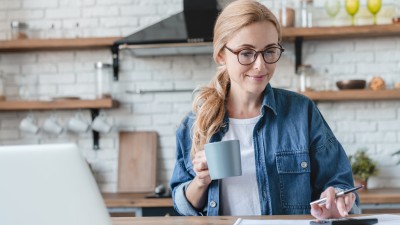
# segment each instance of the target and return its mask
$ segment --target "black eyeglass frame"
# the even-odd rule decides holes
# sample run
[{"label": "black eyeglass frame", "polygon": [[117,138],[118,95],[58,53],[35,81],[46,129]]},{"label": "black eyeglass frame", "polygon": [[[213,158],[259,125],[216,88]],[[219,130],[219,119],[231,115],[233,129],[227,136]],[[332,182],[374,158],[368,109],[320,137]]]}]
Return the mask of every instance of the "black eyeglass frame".
[{"label": "black eyeglass frame", "polygon": [[[268,64],[273,64],[277,62],[280,58],[282,54],[285,50],[278,42],[278,46],[275,46],[269,47],[261,51],[256,51],[253,49],[247,48],[243,48],[235,51],[232,49],[226,46],[223,47],[225,48],[237,56],[238,63],[245,66],[250,65],[255,62],[259,54],[261,54],[264,62]],[[253,61],[251,63],[245,64],[241,63],[239,59],[239,53],[244,50],[251,50],[255,53]],[[272,62],[267,62],[262,53],[270,49],[272,49],[275,48],[280,49],[280,54],[276,61]]]}]

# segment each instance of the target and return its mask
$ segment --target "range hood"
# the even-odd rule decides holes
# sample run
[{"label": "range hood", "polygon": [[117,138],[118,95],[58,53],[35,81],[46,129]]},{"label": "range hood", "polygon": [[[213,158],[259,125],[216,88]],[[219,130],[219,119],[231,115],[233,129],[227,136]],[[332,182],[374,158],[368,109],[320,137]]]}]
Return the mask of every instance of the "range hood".
[{"label": "range hood", "polygon": [[178,13],[172,16],[135,33],[119,40],[115,41],[112,48],[114,73],[114,80],[118,80],[118,51],[124,49],[129,49],[134,56],[174,55],[183,54],[208,54],[212,53],[212,44],[214,23],[221,8],[224,3],[220,3],[215,0],[183,0],[184,8],[183,12]]}]

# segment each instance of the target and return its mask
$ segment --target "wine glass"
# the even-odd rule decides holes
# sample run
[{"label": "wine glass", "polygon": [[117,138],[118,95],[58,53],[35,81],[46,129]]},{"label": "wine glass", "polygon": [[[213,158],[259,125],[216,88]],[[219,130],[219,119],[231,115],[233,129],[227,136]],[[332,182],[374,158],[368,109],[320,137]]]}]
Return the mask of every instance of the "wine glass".
[{"label": "wine glass", "polygon": [[373,24],[376,25],[377,23],[377,14],[380,10],[382,5],[382,0],[367,0],[367,5],[368,9],[373,15]]},{"label": "wine glass", "polygon": [[333,25],[335,25],[335,18],[339,12],[340,10],[341,3],[339,2],[342,0],[325,0],[324,7],[326,12],[333,20]]},{"label": "wine glass", "polygon": [[352,17],[351,24],[354,25],[355,25],[355,14],[358,12],[359,8],[359,0],[345,0],[345,7],[348,14]]}]

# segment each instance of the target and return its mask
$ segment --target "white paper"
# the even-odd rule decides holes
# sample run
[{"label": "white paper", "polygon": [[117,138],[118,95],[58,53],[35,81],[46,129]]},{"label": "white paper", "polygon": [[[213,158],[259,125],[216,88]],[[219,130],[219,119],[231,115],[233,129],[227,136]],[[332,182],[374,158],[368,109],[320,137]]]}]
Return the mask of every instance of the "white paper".
[{"label": "white paper", "polygon": [[[294,224],[299,225],[309,225],[311,220],[263,220],[243,219],[239,218],[234,224],[235,225],[290,225]],[[400,225],[400,217],[399,215],[387,214],[377,214],[375,215],[356,217],[353,218],[376,218],[379,220],[378,221],[377,225]]]},{"label": "white paper", "polygon": [[357,217],[360,218],[377,218],[378,220],[378,221],[377,225],[400,225],[400,217],[399,215],[387,214],[378,214],[374,215],[368,216]]},{"label": "white paper", "polygon": [[243,219],[239,218],[234,224],[235,225],[294,225],[292,224],[301,225],[309,225],[311,220],[259,220],[247,219]]}]

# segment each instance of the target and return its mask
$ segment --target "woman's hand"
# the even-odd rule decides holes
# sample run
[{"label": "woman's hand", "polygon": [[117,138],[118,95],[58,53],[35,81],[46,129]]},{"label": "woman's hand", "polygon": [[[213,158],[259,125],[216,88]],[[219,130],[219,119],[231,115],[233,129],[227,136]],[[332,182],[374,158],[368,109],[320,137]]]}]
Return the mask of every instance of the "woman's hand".
[{"label": "woman's hand", "polygon": [[336,191],[333,187],[329,187],[321,194],[320,198],[327,198],[326,204],[320,204],[322,205],[315,204],[311,205],[311,215],[318,219],[337,218],[346,217],[353,206],[355,201],[356,197],[354,193],[349,193],[345,195],[341,196],[337,198],[335,197]]},{"label": "woman's hand", "polygon": [[194,182],[200,187],[209,187],[207,186],[211,183],[211,179],[210,174],[208,169],[208,165],[206,160],[205,151],[203,150],[196,153],[192,161],[193,167],[194,173],[195,171],[196,176],[193,181]]},{"label": "woman's hand", "polygon": [[202,209],[207,201],[207,189],[210,183],[211,183],[211,179],[208,168],[208,165],[206,161],[205,151],[203,150],[196,153],[192,161],[194,171],[196,175],[192,182],[188,186],[185,193],[188,200],[192,206],[198,210]]}]

